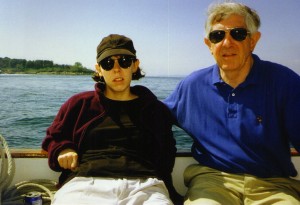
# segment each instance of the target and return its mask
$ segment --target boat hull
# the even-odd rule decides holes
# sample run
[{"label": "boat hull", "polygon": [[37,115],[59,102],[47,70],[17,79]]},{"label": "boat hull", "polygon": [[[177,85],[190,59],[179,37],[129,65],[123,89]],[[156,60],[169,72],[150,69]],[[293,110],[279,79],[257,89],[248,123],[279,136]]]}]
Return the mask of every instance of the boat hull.
[{"label": "boat hull", "polygon": [[[51,170],[48,166],[47,158],[46,154],[42,152],[38,154],[29,154],[29,156],[27,151],[27,155],[17,154],[13,157],[13,163],[14,167],[13,172],[13,177],[10,186],[20,182],[29,180],[38,179],[45,179],[57,181],[60,174],[59,172],[55,172]],[[196,161],[188,154],[179,154],[176,158],[174,170],[172,174],[173,175],[174,185],[178,192],[183,195],[187,189],[184,184],[183,179],[183,173],[186,167],[191,164],[196,163]],[[295,179],[300,180],[300,155],[296,155],[291,158],[299,174]]]}]

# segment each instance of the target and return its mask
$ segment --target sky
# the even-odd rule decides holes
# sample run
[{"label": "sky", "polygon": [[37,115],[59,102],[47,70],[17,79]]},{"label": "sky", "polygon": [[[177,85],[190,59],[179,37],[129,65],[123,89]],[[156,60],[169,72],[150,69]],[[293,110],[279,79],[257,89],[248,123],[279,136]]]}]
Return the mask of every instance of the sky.
[{"label": "sky", "polygon": [[[204,28],[207,6],[216,1],[208,0],[71,0],[0,0],[0,57],[5,57],[30,60],[51,60],[55,63],[73,65],[77,62],[90,69],[94,69],[96,61],[96,48],[102,38],[112,33],[124,35],[132,39],[140,62],[140,66],[145,72],[147,76],[185,76],[197,69],[207,67],[215,63],[213,58],[204,42]],[[262,24],[260,29],[262,36],[254,51],[261,59],[271,61],[285,65],[300,74],[300,0],[241,0],[237,1],[245,4],[256,10],[260,16]]]}]

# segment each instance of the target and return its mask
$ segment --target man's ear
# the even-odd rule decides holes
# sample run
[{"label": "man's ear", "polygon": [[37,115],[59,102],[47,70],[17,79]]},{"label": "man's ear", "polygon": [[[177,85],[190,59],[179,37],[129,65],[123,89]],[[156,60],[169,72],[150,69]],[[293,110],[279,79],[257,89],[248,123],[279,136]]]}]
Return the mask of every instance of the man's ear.
[{"label": "man's ear", "polygon": [[256,32],[252,34],[251,33],[250,39],[251,37],[251,51],[253,52],[257,43],[259,40],[261,36],[261,33],[257,31],[258,32]]},{"label": "man's ear", "polygon": [[212,44],[211,46],[211,42],[208,38],[204,38],[204,43],[206,44],[209,49],[211,53],[212,54],[213,54],[212,47],[211,49]]}]

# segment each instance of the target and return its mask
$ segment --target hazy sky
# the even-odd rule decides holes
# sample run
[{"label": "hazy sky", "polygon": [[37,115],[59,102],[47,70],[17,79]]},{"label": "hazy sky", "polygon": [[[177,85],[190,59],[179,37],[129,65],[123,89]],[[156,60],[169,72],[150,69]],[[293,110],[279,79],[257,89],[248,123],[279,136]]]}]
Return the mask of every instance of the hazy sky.
[{"label": "hazy sky", "polygon": [[[141,68],[145,71],[147,76],[161,76],[186,75],[196,69],[209,66],[215,62],[203,41],[204,33],[204,23],[206,16],[206,9],[214,1],[208,0],[83,0],[0,0],[0,57],[18,58],[30,60],[51,60],[55,63],[72,65],[76,62],[80,62],[87,68],[94,69],[96,48],[102,38],[112,33],[123,34],[133,39],[137,54],[141,62]],[[262,25],[260,29],[262,36],[254,52],[264,59],[286,65],[300,74],[300,0],[239,0],[257,10],[261,17]]]}]

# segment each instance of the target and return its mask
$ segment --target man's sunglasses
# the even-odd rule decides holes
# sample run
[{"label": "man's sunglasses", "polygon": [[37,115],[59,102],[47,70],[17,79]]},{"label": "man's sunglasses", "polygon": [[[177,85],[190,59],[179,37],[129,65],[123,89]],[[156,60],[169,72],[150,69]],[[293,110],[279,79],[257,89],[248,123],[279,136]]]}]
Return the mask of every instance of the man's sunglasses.
[{"label": "man's sunglasses", "polygon": [[247,36],[250,32],[247,29],[243,28],[230,28],[232,29],[220,30],[215,30],[210,32],[209,35],[209,40],[213,43],[215,44],[220,42],[224,39],[225,35],[226,32],[230,32],[231,37],[235,40],[237,41],[241,41],[245,40]]},{"label": "man's sunglasses", "polygon": [[121,56],[120,57],[120,58],[113,60],[115,59],[110,58],[112,57],[108,57],[100,61],[99,63],[104,70],[109,71],[112,69],[113,69],[115,62],[117,60],[120,67],[126,69],[130,67],[132,63],[133,60],[135,60],[137,59],[132,56],[127,56],[125,55]]}]

